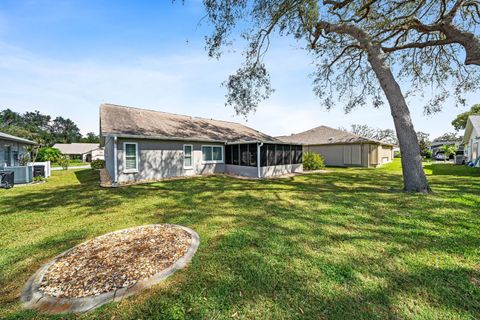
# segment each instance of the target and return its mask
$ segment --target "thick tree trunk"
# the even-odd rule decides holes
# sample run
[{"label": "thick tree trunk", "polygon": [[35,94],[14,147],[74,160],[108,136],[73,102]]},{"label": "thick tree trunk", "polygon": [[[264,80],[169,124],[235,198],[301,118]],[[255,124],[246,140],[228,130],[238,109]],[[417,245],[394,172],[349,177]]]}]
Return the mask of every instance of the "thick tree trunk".
[{"label": "thick tree trunk", "polygon": [[426,193],[431,192],[422,166],[422,159],[417,137],[404,96],[399,85],[395,79],[385,55],[380,46],[370,43],[368,46],[368,59],[377,77],[389,103],[401,151],[401,157],[404,186],[405,191]]},{"label": "thick tree trunk", "polygon": [[319,38],[323,29],[326,33],[333,32],[340,34],[347,34],[356,39],[361,47],[367,51],[369,63],[376,75],[389,103],[402,155],[401,159],[405,191],[426,193],[430,191],[424,170],[422,166],[422,159],[418,139],[411,120],[410,113],[403,94],[399,85],[395,79],[385,54],[380,45],[371,41],[369,34],[365,31],[351,24],[332,24],[326,21],[320,20],[316,26],[313,43]]}]

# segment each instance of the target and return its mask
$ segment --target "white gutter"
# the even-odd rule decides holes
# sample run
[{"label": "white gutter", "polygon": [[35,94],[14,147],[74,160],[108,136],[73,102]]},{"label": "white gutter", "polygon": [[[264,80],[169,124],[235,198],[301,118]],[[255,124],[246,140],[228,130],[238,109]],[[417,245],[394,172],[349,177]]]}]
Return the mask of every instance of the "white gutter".
[{"label": "white gutter", "polygon": [[262,147],[264,143],[262,142],[261,142],[257,144],[257,176],[260,180],[261,176],[261,147]]},{"label": "white gutter", "polygon": [[117,186],[118,178],[118,164],[117,153],[118,155],[117,148],[117,136],[113,136],[113,140],[114,156],[114,169],[113,186]]}]

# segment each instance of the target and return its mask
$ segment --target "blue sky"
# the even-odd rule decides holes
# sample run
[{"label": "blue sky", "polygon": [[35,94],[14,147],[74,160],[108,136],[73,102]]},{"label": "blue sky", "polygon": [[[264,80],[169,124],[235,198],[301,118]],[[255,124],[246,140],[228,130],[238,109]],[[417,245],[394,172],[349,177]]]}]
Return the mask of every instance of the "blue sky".
[{"label": "blue sky", "polygon": [[[91,131],[98,132],[98,106],[105,102],[233,121],[245,122],[244,118],[235,116],[233,108],[224,106],[226,90],[219,85],[241,64],[241,46],[236,46],[219,61],[209,59],[204,49],[204,36],[208,34],[208,25],[198,23],[205,14],[200,0],[188,0],[172,4],[169,0],[154,1],[94,0],[1,0],[0,5],[0,108],[9,108],[20,112],[36,110],[52,115],[68,117],[78,123],[83,133]],[[370,107],[360,108],[348,114],[344,114],[341,102],[334,110],[326,111],[312,93],[312,80],[309,75],[313,70],[309,57],[300,49],[298,44],[283,39],[274,42],[266,61],[272,75],[272,83],[276,91],[271,99],[262,103],[256,113],[249,116],[248,125],[272,135],[288,134],[305,130],[320,125],[348,127],[352,124],[365,124],[379,128],[394,128],[388,106],[378,109]],[[432,116],[423,116],[422,100],[414,99],[409,102],[416,130],[430,133],[434,137],[453,130],[450,124],[455,115],[468,109],[455,107],[449,102],[441,112]],[[468,105],[480,102],[480,93],[472,93],[467,97]]]}]

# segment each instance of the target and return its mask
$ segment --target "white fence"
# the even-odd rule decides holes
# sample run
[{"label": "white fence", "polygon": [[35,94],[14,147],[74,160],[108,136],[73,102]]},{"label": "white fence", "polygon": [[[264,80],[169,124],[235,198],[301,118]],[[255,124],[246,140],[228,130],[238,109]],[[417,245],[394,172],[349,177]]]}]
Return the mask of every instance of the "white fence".
[{"label": "white fence", "polygon": [[31,162],[27,164],[30,166],[39,167],[43,167],[44,177],[45,178],[47,178],[51,176],[51,165],[50,161],[45,161],[47,162]]}]

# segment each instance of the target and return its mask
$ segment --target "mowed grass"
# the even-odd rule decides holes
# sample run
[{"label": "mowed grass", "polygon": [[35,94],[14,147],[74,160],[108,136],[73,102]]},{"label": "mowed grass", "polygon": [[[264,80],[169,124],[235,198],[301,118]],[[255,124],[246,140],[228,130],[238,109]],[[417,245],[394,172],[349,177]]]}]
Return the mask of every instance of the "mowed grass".
[{"label": "mowed grass", "polygon": [[77,318],[73,315],[50,316],[20,309],[19,297],[22,286],[39,267],[61,252],[84,241],[114,230],[153,223],[175,223],[193,228],[201,236],[201,244],[191,264],[162,283],[138,295],[79,316],[86,319],[354,319],[471,319],[480,317],[480,170],[446,164],[426,164],[425,168],[434,193],[429,195],[403,194],[400,163],[396,161],[379,169],[331,169],[327,172],[274,180],[252,181],[216,176],[170,181],[113,189],[101,189],[98,185],[98,174],[90,170],[55,172],[46,184],[0,191],[0,319]]}]

